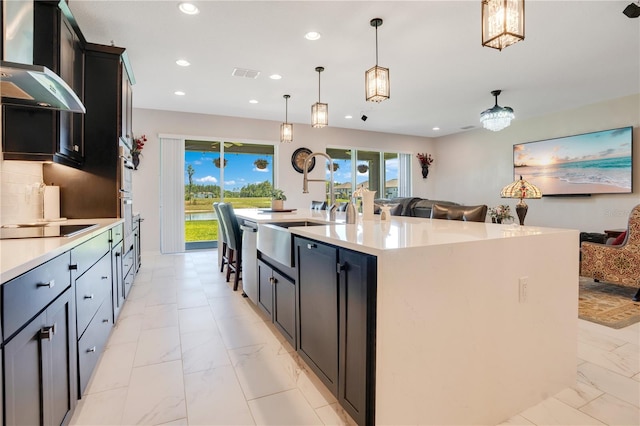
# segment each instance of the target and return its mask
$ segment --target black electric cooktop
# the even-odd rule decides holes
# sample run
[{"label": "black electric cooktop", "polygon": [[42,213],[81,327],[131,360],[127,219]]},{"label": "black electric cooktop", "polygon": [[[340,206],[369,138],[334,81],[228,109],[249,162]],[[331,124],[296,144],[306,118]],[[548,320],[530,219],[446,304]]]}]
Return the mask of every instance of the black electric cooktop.
[{"label": "black electric cooktop", "polygon": [[70,225],[44,224],[44,225],[37,224],[31,224],[27,225],[19,225],[8,227],[4,227],[0,228],[0,239],[14,239],[37,238],[62,237],[69,237],[99,226],[96,224]]}]

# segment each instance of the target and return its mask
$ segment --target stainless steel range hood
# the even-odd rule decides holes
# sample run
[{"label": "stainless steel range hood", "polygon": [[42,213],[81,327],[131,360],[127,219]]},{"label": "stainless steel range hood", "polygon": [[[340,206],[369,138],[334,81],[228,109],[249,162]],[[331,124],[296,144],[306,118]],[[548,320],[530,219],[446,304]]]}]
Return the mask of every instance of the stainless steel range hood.
[{"label": "stainless steel range hood", "polygon": [[38,65],[21,64],[7,61],[0,61],[0,86],[3,104],[26,106],[83,113],[87,110],[78,97],[62,78],[46,67]]}]

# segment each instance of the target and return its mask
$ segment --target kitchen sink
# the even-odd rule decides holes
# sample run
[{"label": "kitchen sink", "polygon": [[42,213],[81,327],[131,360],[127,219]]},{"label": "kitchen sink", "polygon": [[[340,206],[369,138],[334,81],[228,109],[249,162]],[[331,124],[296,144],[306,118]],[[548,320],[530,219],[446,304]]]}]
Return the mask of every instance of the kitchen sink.
[{"label": "kitchen sink", "polygon": [[293,247],[293,237],[288,228],[292,227],[309,226],[325,226],[331,224],[327,222],[302,220],[301,221],[281,222],[277,222],[266,224],[258,224],[257,249],[263,254],[289,267],[295,266]]}]

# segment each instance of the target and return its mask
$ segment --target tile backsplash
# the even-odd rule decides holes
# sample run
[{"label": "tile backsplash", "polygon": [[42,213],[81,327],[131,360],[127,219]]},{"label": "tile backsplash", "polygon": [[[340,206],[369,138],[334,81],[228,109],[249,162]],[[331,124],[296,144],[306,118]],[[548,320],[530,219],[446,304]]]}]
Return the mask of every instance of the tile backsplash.
[{"label": "tile backsplash", "polygon": [[43,211],[43,183],[42,163],[37,162],[17,161],[4,161],[0,160],[0,224],[9,224],[25,222],[31,222],[42,217]]}]

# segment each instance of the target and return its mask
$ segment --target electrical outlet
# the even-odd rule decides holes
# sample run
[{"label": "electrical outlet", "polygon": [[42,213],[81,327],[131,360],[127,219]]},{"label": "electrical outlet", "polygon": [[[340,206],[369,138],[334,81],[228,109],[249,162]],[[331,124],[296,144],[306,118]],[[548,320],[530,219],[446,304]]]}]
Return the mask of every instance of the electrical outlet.
[{"label": "electrical outlet", "polygon": [[528,277],[520,277],[519,280],[519,303],[524,303],[527,301],[528,293]]}]

